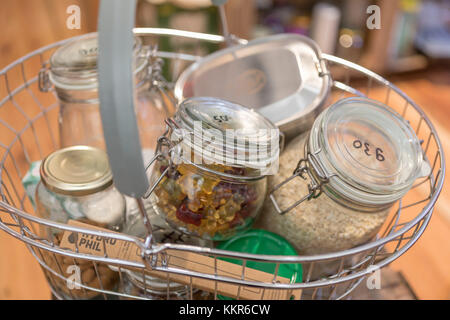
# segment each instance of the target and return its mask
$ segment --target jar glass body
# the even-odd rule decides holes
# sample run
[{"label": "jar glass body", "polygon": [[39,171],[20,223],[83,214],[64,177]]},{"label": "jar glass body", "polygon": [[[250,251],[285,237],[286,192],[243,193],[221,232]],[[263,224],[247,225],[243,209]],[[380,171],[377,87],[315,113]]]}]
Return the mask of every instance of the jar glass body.
[{"label": "jar glass body", "polygon": [[[62,148],[77,145],[86,145],[95,147],[105,150],[106,148],[104,139],[98,95],[97,89],[91,90],[69,90],[56,88],[60,104],[59,121],[60,143]],[[147,150],[154,151],[157,139],[165,130],[164,120],[170,115],[170,111],[174,108],[169,105],[170,101],[162,97],[158,88],[149,86],[151,85],[147,81],[139,85],[136,94],[136,114],[141,143],[144,152]]]},{"label": "jar glass body", "polygon": [[[335,252],[352,248],[371,240],[381,228],[391,209],[385,206],[371,212],[364,212],[350,208],[342,203],[336,201],[323,192],[320,196],[301,203],[283,215],[279,215],[269,198],[265,203],[263,213],[257,223],[257,226],[282,235],[294,245],[300,255],[311,255]],[[304,158],[304,147],[308,140],[308,134],[303,134],[289,143],[280,157],[279,168],[279,174],[270,178],[269,185],[270,189],[288,179],[294,171],[299,160]],[[303,195],[308,194],[308,186],[310,179],[295,178],[274,194],[278,203],[286,207],[293,203]]]},{"label": "jar glass body", "polygon": [[70,220],[78,220],[114,231],[120,232],[123,228],[125,220],[125,200],[122,194],[112,185],[104,190],[89,195],[81,196],[72,196],[56,193],[46,188],[41,181],[36,188],[36,197],[37,211],[40,217],[53,221],[61,223],[66,223]]},{"label": "jar glass body", "polygon": [[[203,165],[199,168],[191,164],[181,163],[169,169],[168,173],[164,176],[152,194],[152,203],[157,214],[162,215],[170,226],[184,233],[210,240],[219,241],[226,240],[238,233],[246,230],[251,227],[255,219],[261,210],[267,190],[267,177],[252,181],[244,181],[230,178],[204,171],[200,168],[205,168],[219,172],[245,176],[247,168],[235,168],[222,165]],[[150,181],[155,182],[161,175],[167,167],[167,162],[163,161],[155,164]]]},{"label": "jar glass body", "polygon": [[[189,286],[178,283],[168,281],[163,278],[160,279],[147,275],[144,282],[142,272],[137,272],[129,270],[124,270],[123,275],[123,284],[122,291],[127,294],[145,299],[156,300],[186,300],[191,299],[191,291]],[[181,244],[205,247],[213,247],[213,243],[199,238],[191,237],[171,228],[162,216],[156,214],[152,208],[147,208],[146,214],[152,226],[152,236],[156,243],[164,243]],[[135,214],[128,216],[125,226],[122,232],[134,236],[141,238],[145,238],[148,234],[143,221],[142,215],[135,211]],[[192,299],[197,300],[202,300],[211,298],[210,294],[201,290],[192,288]]]},{"label": "jar glass body", "polygon": [[[77,145],[85,145],[97,147],[104,150],[105,148],[99,104],[98,87],[98,34],[91,34],[81,38],[67,43],[56,50],[50,59],[49,66],[44,65],[40,76],[41,90],[48,91],[53,84],[61,106],[59,120],[60,132],[60,144],[62,148]],[[169,116],[168,112],[170,100],[159,95],[165,82],[160,73],[163,63],[162,59],[157,59],[153,56],[154,48],[142,45],[142,40],[138,37],[134,37],[133,58],[135,97],[135,109],[141,135],[140,136],[143,148],[154,148],[155,137],[149,133],[155,133],[156,139],[165,129],[164,123],[159,119],[164,119]]]},{"label": "jar glass body", "polygon": [[83,145],[92,146],[100,149],[105,150],[105,146],[97,90],[91,90],[87,91],[79,90],[65,90],[56,88],[60,104],[59,115],[59,123],[60,145],[63,148],[78,145]]},{"label": "jar glass body", "polygon": [[[120,231],[124,228],[125,216],[125,198],[112,186],[102,191],[87,196],[69,196],[53,192],[46,188],[41,181],[36,188],[36,196],[37,214],[42,218],[61,223],[66,223],[70,220],[75,220],[116,231]],[[98,289],[111,290],[117,289],[119,282],[119,275],[104,264],[98,262],[96,267],[90,260],[77,259],[42,251],[44,262],[56,272],[68,278],[73,275],[74,270],[79,270],[80,280],[83,285]],[[70,289],[66,281],[52,274],[48,273],[49,282],[55,292],[64,299],[98,299],[104,297],[101,293],[77,287]],[[59,245],[63,235],[62,230],[40,225],[39,235]],[[103,284],[98,283],[97,271]]]},{"label": "jar glass body", "polygon": [[[382,227],[393,206],[410,190],[416,180],[429,175],[430,165],[424,156],[420,141],[408,122],[399,114],[387,106],[377,101],[359,97],[351,97],[337,101],[318,116],[309,134],[297,137],[286,148],[280,159],[280,174],[271,178],[271,198],[268,202],[260,223],[264,227],[274,232],[282,233],[297,249],[299,254],[306,255],[324,254],[346,250],[363,244],[373,239]],[[320,263],[321,269],[314,275],[337,275],[339,263],[346,265],[347,261],[341,257],[334,260]]]},{"label": "jar glass body", "polygon": [[191,293],[190,287],[186,285],[182,285],[172,286],[167,289],[167,284],[157,280],[157,284],[151,281],[156,279],[147,278],[145,283],[134,276],[125,273],[124,277],[123,292],[126,294],[145,299],[152,300],[209,300],[213,298],[213,295],[205,291],[193,288]]},{"label": "jar glass body", "polygon": [[[87,90],[69,90],[56,87],[56,91],[58,96],[60,105],[59,114],[59,122],[60,144],[62,148],[78,145],[92,146],[106,151],[105,142],[103,132],[100,108],[97,89]],[[151,79],[146,68],[136,75],[136,100],[135,109],[144,163],[148,163],[154,155],[154,151],[156,147],[157,138],[163,134],[165,130],[164,120],[174,112],[175,107],[170,95],[164,89],[157,86],[152,86],[149,79]],[[131,217],[137,213],[139,214],[137,205],[135,200],[129,197],[125,196],[127,204],[127,218]],[[146,208],[151,207],[149,201],[144,200]]]}]

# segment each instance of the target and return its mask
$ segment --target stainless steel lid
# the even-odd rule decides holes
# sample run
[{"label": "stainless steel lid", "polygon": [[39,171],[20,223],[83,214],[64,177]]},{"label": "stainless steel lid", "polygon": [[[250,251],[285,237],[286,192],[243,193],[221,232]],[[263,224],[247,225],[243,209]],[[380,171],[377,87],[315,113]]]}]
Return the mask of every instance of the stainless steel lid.
[{"label": "stainless steel lid", "polygon": [[113,178],[106,153],[99,149],[87,146],[74,146],[68,148],[60,149],[46,157],[43,161],[40,168],[41,180],[46,188],[56,193],[72,196],[82,196],[92,194],[104,190],[113,184]]},{"label": "stainless steel lid", "polygon": [[291,34],[283,34],[258,39],[251,41],[246,45],[236,46],[221,50],[206,57],[195,63],[185,70],[178,80],[175,87],[175,95],[179,102],[189,97],[200,96],[209,96],[228,100],[242,105],[257,111],[272,121],[287,135],[293,135],[310,129],[316,117],[322,109],[323,104],[329,92],[331,83],[328,73],[327,67],[321,58],[320,50],[314,42],[308,38]]},{"label": "stainless steel lid", "polygon": [[[58,88],[73,90],[83,90],[94,89],[98,87],[97,72],[98,46],[98,41],[97,34],[95,33],[77,40],[71,41],[54,52],[50,59],[50,68],[49,77],[52,83]],[[147,64],[147,60],[143,51],[143,47],[140,38],[135,37],[134,51],[135,63],[135,73],[141,71]]]},{"label": "stainless steel lid", "polygon": [[375,207],[393,203],[402,197],[411,187],[417,178],[427,176],[430,172],[429,163],[425,160],[419,140],[410,126],[399,114],[385,105],[373,100],[365,98],[348,98],[339,101],[323,112],[315,123],[311,133],[308,147],[310,153],[314,154],[326,176],[330,177],[324,188],[330,196],[344,198],[360,204]]}]

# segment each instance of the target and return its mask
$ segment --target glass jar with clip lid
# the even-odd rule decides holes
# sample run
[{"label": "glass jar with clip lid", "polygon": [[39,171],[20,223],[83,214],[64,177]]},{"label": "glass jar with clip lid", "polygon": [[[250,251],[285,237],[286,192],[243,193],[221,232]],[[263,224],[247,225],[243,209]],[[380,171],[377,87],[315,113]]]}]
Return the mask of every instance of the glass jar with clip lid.
[{"label": "glass jar with clip lid", "polygon": [[[56,50],[52,55],[48,63],[45,63],[39,75],[39,90],[46,92],[54,89],[60,104],[59,119],[60,147],[64,148],[75,145],[88,145],[105,150],[105,145],[99,106],[98,87],[98,36],[96,32],[70,41]],[[174,112],[174,105],[173,100],[167,92],[168,86],[161,74],[163,60],[156,56],[157,48],[143,45],[140,37],[135,37],[133,49],[136,98],[136,113],[144,156],[151,159],[155,146],[155,139],[164,132],[163,120]]]},{"label": "glass jar with clip lid", "polygon": [[382,226],[392,206],[408,192],[418,178],[427,176],[430,172],[430,166],[424,155],[420,142],[410,125],[395,111],[376,101],[365,98],[349,98],[338,101],[327,109],[317,118],[309,135],[299,136],[288,145],[280,158],[280,167],[279,174],[271,179],[270,184],[271,193],[258,225],[275,233],[283,234],[296,248],[300,254],[322,254],[346,250],[371,240]]},{"label": "glass jar with clip lid", "polygon": [[171,226],[185,233],[210,240],[225,240],[237,233],[249,228],[260,211],[266,195],[266,176],[277,170],[280,140],[279,132],[276,126],[259,114],[242,106],[220,99],[205,97],[189,98],[181,103],[174,117],[168,121],[168,132],[160,138],[156,156],[153,161],[151,180],[154,186],[149,190],[155,211],[164,217]]}]

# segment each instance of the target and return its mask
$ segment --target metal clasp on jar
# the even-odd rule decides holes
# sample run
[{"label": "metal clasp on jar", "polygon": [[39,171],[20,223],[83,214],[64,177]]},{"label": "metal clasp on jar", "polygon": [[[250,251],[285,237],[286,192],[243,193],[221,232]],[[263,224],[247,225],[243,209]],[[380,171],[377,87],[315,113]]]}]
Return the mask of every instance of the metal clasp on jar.
[{"label": "metal clasp on jar", "polygon": [[[179,128],[178,124],[171,118],[165,120],[167,126],[166,130],[163,135],[158,138],[155,155],[147,165],[145,170],[146,174],[148,171],[156,161],[162,161],[168,158],[169,164],[165,170],[163,171],[161,175],[149,189],[143,197],[145,199],[149,198],[155,189],[173,166],[172,156],[171,155],[174,151],[176,145],[181,142],[182,138],[175,142],[170,139],[170,134],[174,130]],[[167,152],[163,152],[163,148],[167,148]]]},{"label": "metal clasp on jar", "polygon": [[[283,215],[290,211],[302,203],[302,202],[317,198],[322,194],[322,188],[324,184],[328,183],[331,177],[335,176],[335,174],[327,175],[325,169],[317,158],[317,155],[323,150],[319,149],[316,152],[312,153],[306,150],[307,157],[300,160],[292,176],[274,187],[269,193],[269,197],[277,212],[281,215]],[[301,199],[284,209],[281,208],[275,198],[275,192],[294,179],[299,177],[305,180],[308,178],[305,175],[306,173],[310,180],[308,187],[308,194],[304,195]]]},{"label": "metal clasp on jar", "polygon": [[44,62],[38,74],[38,87],[41,92],[48,92],[52,89],[52,84],[50,80],[49,69],[49,64],[46,62]]}]

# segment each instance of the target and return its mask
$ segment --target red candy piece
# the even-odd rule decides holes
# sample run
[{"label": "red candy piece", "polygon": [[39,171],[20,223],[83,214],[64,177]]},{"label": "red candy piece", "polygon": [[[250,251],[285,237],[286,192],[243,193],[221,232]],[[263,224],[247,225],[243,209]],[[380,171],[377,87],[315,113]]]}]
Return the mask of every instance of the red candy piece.
[{"label": "red candy piece", "polygon": [[192,224],[198,226],[200,226],[202,217],[202,215],[197,213],[192,212],[186,205],[184,202],[177,210],[176,213],[176,217],[181,221],[188,224]]}]

